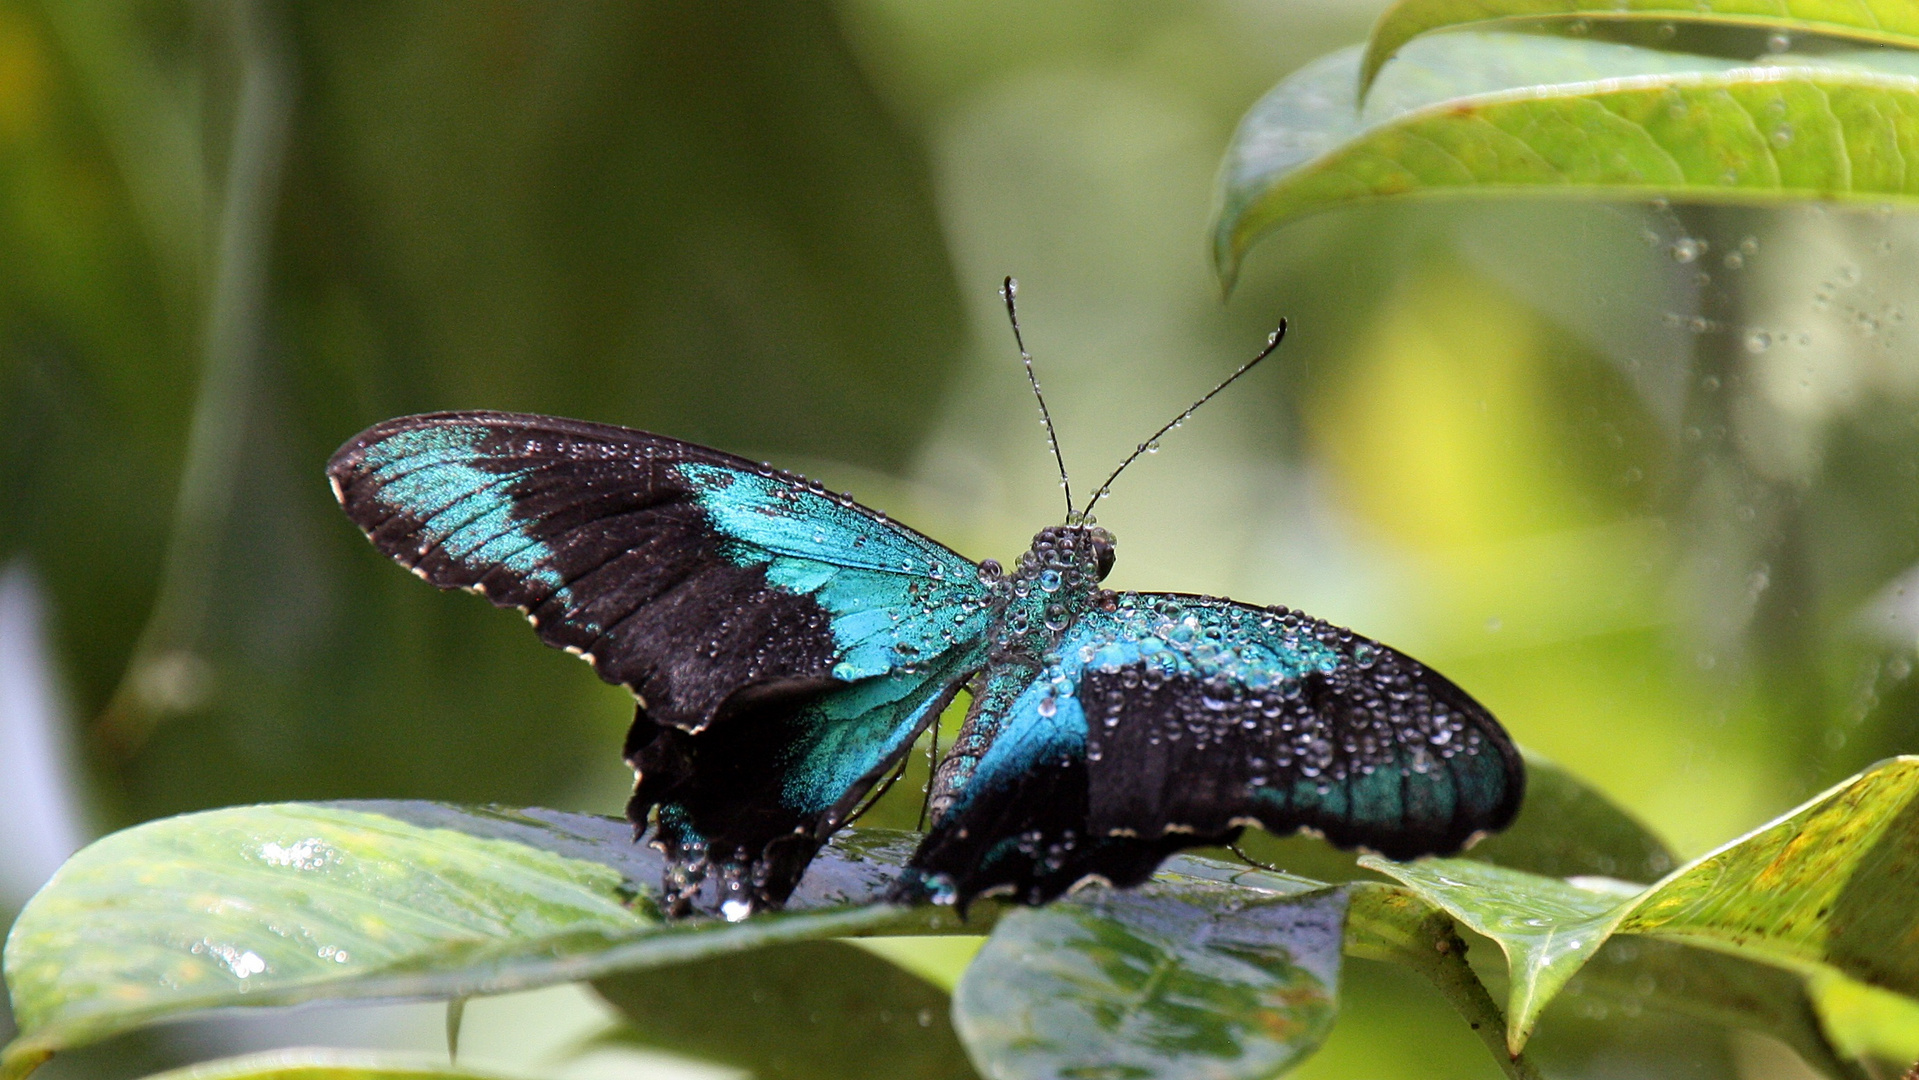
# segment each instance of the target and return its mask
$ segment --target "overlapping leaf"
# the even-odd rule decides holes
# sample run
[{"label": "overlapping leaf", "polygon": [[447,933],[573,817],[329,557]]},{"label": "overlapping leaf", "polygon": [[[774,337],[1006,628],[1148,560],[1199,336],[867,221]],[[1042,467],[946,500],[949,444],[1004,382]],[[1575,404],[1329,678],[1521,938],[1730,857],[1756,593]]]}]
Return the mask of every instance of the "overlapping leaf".
[{"label": "overlapping leaf", "polygon": [[546,811],[487,812],[428,803],[269,804],[162,820],[112,835],[77,854],[21,914],[7,940],[6,974],[21,1035],[5,1054],[6,1076],[29,1069],[49,1053],[152,1022],[217,1007],[284,1004],[317,999],[466,996],[516,990],[781,942],[891,928],[935,933],[953,922],[943,909],[909,913],[873,902],[907,850],[894,835],[865,833],[825,852],[794,898],[792,910],[738,925],[706,920],[667,922],[652,907],[660,869],[658,852],[633,842],[622,821]]},{"label": "overlapping leaf", "polygon": [[1747,27],[1785,34],[1811,34],[1881,46],[1919,47],[1919,8],[1899,0],[1870,0],[1854,3],[1831,0],[1607,0],[1401,0],[1383,14],[1371,33],[1361,71],[1362,91],[1402,46],[1419,35],[1449,28],[1485,23],[1530,23],[1576,30],[1595,21],[1630,21],[1687,22],[1718,26]]},{"label": "overlapping leaf", "polygon": [[1040,1080],[1052,1077],[1204,1077],[1213,1080],[1250,1080],[1281,1074],[1315,1050],[1334,1021],[1347,896],[1339,889],[1265,893],[1181,875],[1165,875],[1139,890],[1089,892],[1042,908],[1013,911],[1002,922],[957,987],[954,1009],[956,1024],[982,1073],[997,1080]]},{"label": "overlapping leaf", "polygon": [[1817,976],[1838,976],[1909,999],[1919,999],[1919,938],[1915,938],[1911,913],[1919,896],[1919,757],[1893,759],[1830,790],[1792,812],[1686,865],[1647,890],[1609,881],[1557,881],[1499,867],[1443,858],[1402,865],[1369,858],[1365,864],[1393,877],[1467,926],[1499,943],[1509,959],[1508,1041],[1513,1050],[1522,1047],[1543,1009],[1610,938],[1622,934],[1647,935],[1718,950]]},{"label": "overlapping leaf", "polygon": [[[1813,972],[1835,1036],[1849,1052],[1901,1053],[1919,961],[1901,929],[1919,873],[1919,757],[1891,761],[1647,888],[1612,879],[1560,880],[1480,861],[1366,862],[1404,884],[1330,887],[1307,879],[1182,855],[1140,891],[1090,891],[1045,909],[1019,909],[1003,922],[957,990],[957,1034],[983,1072],[996,1077],[1048,1076],[1095,1060],[1155,1072],[1193,1061],[1218,1076],[1269,1076],[1313,1050],[1332,1021],[1339,951],[1411,966],[1429,977],[1474,1024],[1513,1076],[1531,1075],[1508,1058],[1556,995],[1673,1010],[1717,1025],[1766,1029],[1830,1075],[1848,1075],[1816,1026],[1796,972]],[[696,1053],[666,985],[696,981],[761,993],[756,1005],[817,1011],[805,994],[841,993],[834,1009],[892,1012],[901,1050],[952,1063],[951,1033],[919,1015],[945,1001],[943,991],[860,951],[824,968],[881,970],[919,995],[909,1024],[895,1006],[913,994],[871,995],[885,980],[869,973],[844,986],[779,979],[779,956],[810,957],[796,942],[846,934],[983,932],[1000,912],[984,903],[963,928],[946,909],[897,909],[876,902],[912,847],[912,834],[855,829],[821,856],[786,911],[740,923],[661,920],[652,904],[660,857],[619,820],[543,811],[472,810],[427,802],[260,805],[170,819],[113,835],[76,856],[21,916],[8,943],[5,968],[24,1035],[6,1052],[6,1074],[21,1075],[54,1050],[203,1009],[336,998],[461,997],[594,977],[636,1020],[629,1037]],[[1544,825],[1522,829],[1507,856],[1551,868],[1640,870],[1666,856],[1655,840],[1571,778],[1544,768],[1550,806],[1580,806],[1615,826],[1590,849],[1555,849]],[[1474,975],[1451,925],[1452,918],[1498,941],[1511,959],[1511,1005],[1504,1019]],[[745,1065],[797,1077],[841,1059],[820,1049],[779,1044]],[[1643,941],[1591,965],[1602,944]],[[614,974],[670,965],[664,976]],[[730,954],[778,946],[749,962]]]},{"label": "overlapping leaf", "polygon": [[1665,52],[1613,43],[1496,33],[1461,32],[1418,39],[1383,70],[1362,105],[1354,94],[1363,59],[1358,48],[1330,55],[1285,80],[1250,109],[1227,152],[1214,239],[1216,265],[1229,283],[1255,239],[1288,220],[1356,202],[1386,198],[1491,193],[1677,198],[1755,203],[1817,198],[1882,203],[1919,197],[1919,172],[1905,165],[1919,149],[1919,66],[1914,54],[1858,55],[1816,63],[1757,63]]}]

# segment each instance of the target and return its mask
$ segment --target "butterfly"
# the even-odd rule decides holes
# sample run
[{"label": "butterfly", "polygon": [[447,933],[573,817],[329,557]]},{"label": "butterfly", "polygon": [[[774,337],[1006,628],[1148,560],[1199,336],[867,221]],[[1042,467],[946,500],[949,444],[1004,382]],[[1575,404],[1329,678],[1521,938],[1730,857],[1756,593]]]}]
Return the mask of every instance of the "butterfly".
[{"label": "butterfly", "polygon": [[[1137,885],[1178,849],[1234,843],[1247,825],[1282,834],[1305,830],[1397,859],[1452,851],[1512,821],[1525,788],[1519,752],[1489,712],[1443,676],[1385,645],[1295,611],[1199,595],[1115,592],[1101,586],[1115,562],[1115,538],[1089,516],[1125,463],[1077,514],[1042,530],[1011,568],[973,560],[803,477],[705,447],[627,428],[528,414],[474,411],[408,416],[379,423],[346,442],[326,468],[337,500],[377,548],[441,589],[463,588],[524,613],[544,642],[579,656],[638,700],[623,754],[637,777],[627,814],[667,855],[661,907],[673,916],[709,909],[734,920],[783,903],[824,841],[847,823],[963,688],[972,699],[962,726],[932,774],[928,829],[894,894],[964,905],[992,893],[1038,905],[1088,880]],[[1213,390],[1214,395],[1272,352],[1278,332],[1263,353]]]}]

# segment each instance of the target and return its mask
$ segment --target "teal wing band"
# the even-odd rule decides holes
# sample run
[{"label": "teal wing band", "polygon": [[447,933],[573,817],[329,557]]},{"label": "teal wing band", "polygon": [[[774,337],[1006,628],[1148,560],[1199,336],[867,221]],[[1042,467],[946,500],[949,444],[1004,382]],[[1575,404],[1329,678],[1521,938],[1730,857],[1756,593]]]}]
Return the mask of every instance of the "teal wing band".
[{"label": "teal wing band", "polygon": [[730,539],[723,553],[739,565],[762,567],[769,584],[790,594],[809,598],[826,611],[838,652],[832,676],[850,683],[903,668],[917,668],[982,636],[989,617],[990,590],[980,579],[976,565],[928,538],[815,486],[795,485],[783,477],[692,462],[678,467],[713,529]]}]

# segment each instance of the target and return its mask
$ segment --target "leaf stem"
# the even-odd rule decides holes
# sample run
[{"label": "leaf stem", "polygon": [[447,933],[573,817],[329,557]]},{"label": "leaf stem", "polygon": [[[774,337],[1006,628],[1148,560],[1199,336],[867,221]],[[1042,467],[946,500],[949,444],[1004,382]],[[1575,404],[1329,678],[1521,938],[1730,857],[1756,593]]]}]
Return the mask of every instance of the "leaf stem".
[{"label": "leaf stem", "polygon": [[1505,1017],[1466,960],[1467,945],[1458,934],[1451,917],[1402,888],[1362,882],[1351,887],[1345,946],[1346,955],[1404,965],[1424,975],[1463,1017],[1510,1080],[1541,1080],[1539,1073],[1522,1054],[1507,1051]]}]

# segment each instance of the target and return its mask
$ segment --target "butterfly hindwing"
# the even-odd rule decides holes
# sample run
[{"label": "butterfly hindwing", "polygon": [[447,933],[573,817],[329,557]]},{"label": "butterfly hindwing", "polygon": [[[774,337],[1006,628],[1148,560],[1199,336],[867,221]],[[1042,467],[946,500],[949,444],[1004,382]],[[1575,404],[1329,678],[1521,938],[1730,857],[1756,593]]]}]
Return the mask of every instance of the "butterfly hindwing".
[{"label": "butterfly hindwing", "polygon": [[967,720],[936,774],[932,795],[933,827],[913,857],[899,893],[904,899],[951,898],[963,907],[980,894],[1007,892],[1022,903],[1042,904],[1092,874],[1121,886],[1145,880],[1168,854],[1201,841],[1187,835],[1145,838],[1097,836],[1088,827],[1089,768],[1083,719],[1068,696],[1058,696],[1056,673],[1025,665],[1013,665],[989,672],[977,685]]},{"label": "butterfly hindwing", "polygon": [[[988,733],[982,751],[945,796],[948,806],[916,863],[924,872],[948,875],[962,898],[999,885],[1031,900],[1044,899],[1091,873],[1125,885],[1142,879],[1172,849],[1227,840],[1248,824],[1281,834],[1312,828],[1342,847],[1362,846],[1396,858],[1456,851],[1478,833],[1502,828],[1516,812],[1524,785],[1518,752],[1485,709],[1437,673],[1385,646],[1299,613],[1192,596],[1120,593],[1109,609],[1089,612],[1068,629],[1047,666],[1026,671],[1018,691],[1003,691],[1002,713],[968,721]],[[1060,798],[1042,806],[1030,796],[1033,774],[1057,773]],[[986,858],[999,845],[1001,865]]]},{"label": "butterfly hindwing", "polygon": [[466,588],[525,611],[545,643],[585,655],[604,680],[629,687],[641,701],[627,750],[639,776],[630,812],[638,825],[658,805],[659,837],[687,895],[707,876],[749,886],[754,905],[781,901],[814,851],[976,666],[991,594],[973,563],[919,534],[800,478],[692,444],[622,428],[532,415],[481,412],[407,417],[377,425],[341,447],[327,470],[342,505],[377,547],[441,588]]},{"label": "butterfly hindwing", "polygon": [[1256,824],[1281,835],[1302,828],[1316,830],[1341,847],[1364,847],[1396,859],[1456,852],[1478,834],[1503,828],[1516,813],[1523,791],[1523,767],[1517,750],[1487,710],[1441,675],[1385,645],[1297,612],[1200,597],[1141,595],[1122,599],[1108,626],[1091,619],[1077,651],[1091,654],[1081,671],[1079,690],[1087,719],[1090,825],[1102,833],[1213,832],[1235,823]]},{"label": "butterfly hindwing", "polygon": [[978,655],[961,651],[924,668],[867,679],[813,699],[801,708],[750,708],[697,735],[649,723],[642,711],[629,738],[627,755],[640,777],[628,813],[636,821],[659,805],[657,841],[666,851],[673,871],[666,882],[664,902],[676,914],[695,907],[731,911],[782,904],[820,844],[851,818],[863,796],[896,765],[915,739],[955,695]]}]

